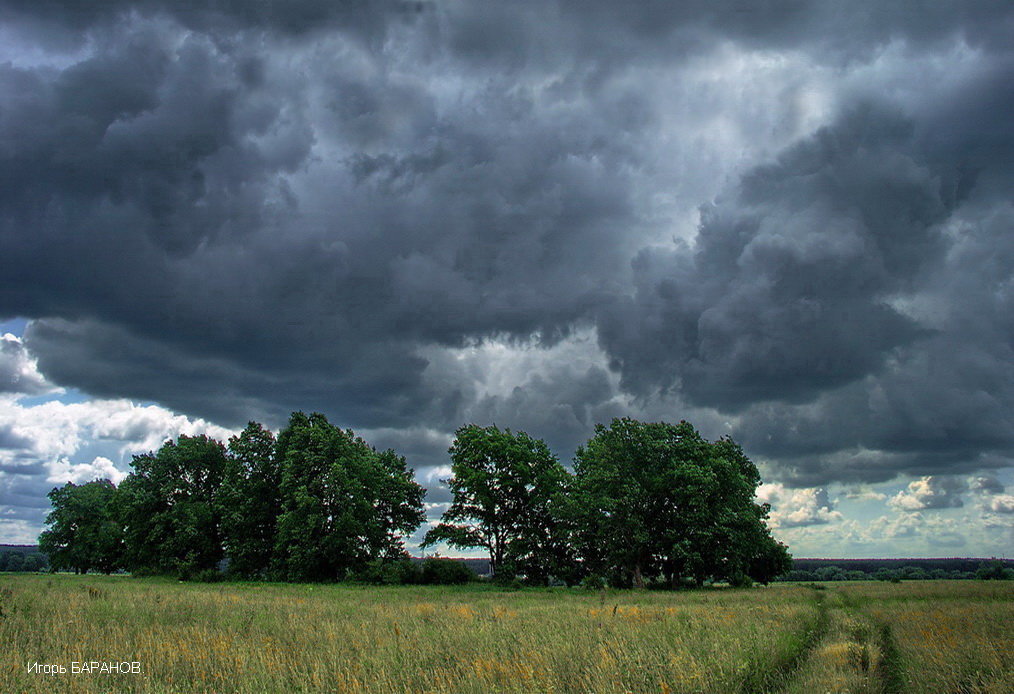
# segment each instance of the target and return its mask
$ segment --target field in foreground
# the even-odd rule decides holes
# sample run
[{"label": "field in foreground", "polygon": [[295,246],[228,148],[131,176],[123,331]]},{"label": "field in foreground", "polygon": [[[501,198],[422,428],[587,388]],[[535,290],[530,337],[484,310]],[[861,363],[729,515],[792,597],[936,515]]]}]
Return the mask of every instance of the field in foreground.
[{"label": "field in foreground", "polygon": [[[683,592],[586,592],[561,589],[507,592],[481,587],[365,587],[263,584],[182,584],[163,580],[120,577],[17,575],[0,578],[0,687],[1,692],[723,692],[1014,692],[1014,584],[998,582],[956,581],[827,584],[817,587],[781,584],[766,588]],[[73,672],[74,662],[138,662],[140,673]],[[66,669],[66,673],[29,672],[32,663]]]}]

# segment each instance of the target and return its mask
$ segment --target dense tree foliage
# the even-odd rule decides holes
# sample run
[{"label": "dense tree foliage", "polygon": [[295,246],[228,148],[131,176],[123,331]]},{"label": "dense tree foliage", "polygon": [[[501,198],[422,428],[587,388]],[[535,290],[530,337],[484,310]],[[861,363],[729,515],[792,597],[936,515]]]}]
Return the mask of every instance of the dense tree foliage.
[{"label": "dense tree foliage", "polygon": [[281,510],[280,482],[281,478],[274,435],[259,423],[251,422],[242,432],[229,440],[221,488],[217,496],[225,556],[228,560],[230,573],[238,577],[257,578],[270,575],[277,537],[277,523]]},{"label": "dense tree foliage", "polygon": [[661,578],[672,587],[687,579],[701,585],[706,579],[739,582],[750,576],[763,582],[792,567],[786,549],[771,538],[765,523],[769,507],[755,503],[754,494],[760,480],[756,467],[729,438],[709,443],[688,423],[644,423],[630,419],[615,419],[609,427],[597,425],[595,436],[576,453],[574,487],[569,499],[575,531],[575,540],[590,572],[607,575],[613,583],[643,586],[648,578]]},{"label": "dense tree foliage", "polygon": [[288,427],[278,436],[277,455],[280,466],[281,512],[276,543],[276,563],[281,575],[290,580],[340,580],[378,558],[399,556],[403,550],[400,537],[415,530],[425,518],[422,509],[423,488],[415,482],[404,458],[391,451],[378,452],[353,433],[330,424],[323,415],[297,412],[291,416]]},{"label": "dense tree foliage", "polygon": [[78,573],[86,573],[92,570],[110,573],[120,568],[123,546],[123,530],[115,516],[114,501],[117,491],[110,480],[98,480],[81,485],[70,483],[52,490],[48,495],[53,507],[45,522],[49,528],[41,534],[39,542],[40,550],[48,556],[51,567],[57,570],[72,570]]},{"label": "dense tree foliage", "polygon": [[534,439],[524,432],[515,433],[494,426],[480,427],[473,424],[459,428],[450,450],[452,477],[446,481],[453,494],[453,501],[442,517],[442,523],[427,533],[423,546],[443,541],[456,548],[482,548],[489,552],[492,574],[509,577],[520,573],[533,582],[544,583],[553,575],[558,575],[568,563],[568,546],[561,524],[553,512],[564,490],[568,474],[543,441]]},{"label": "dense tree foliage", "polygon": [[135,470],[120,486],[118,504],[120,520],[124,525],[126,546],[125,563],[130,570],[141,573],[173,574],[185,577],[216,569],[223,557],[219,496],[226,460],[224,445],[205,436],[182,436],[175,442],[167,441],[157,452],[134,456],[131,465]]},{"label": "dense tree foliage", "polygon": [[0,552],[0,572],[36,572],[46,570],[49,566],[46,555],[37,551],[25,552],[14,550],[7,550]]},{"label": "dense tree foliage", "polygon": [[[403,457],[390,450],[378,451],[353,433],[331,424],[323,414],[295,412],[277,437],[254,421],[225,445],[205,436],[181,436],[151,453],[133,456],[132,472],[118,489],[107,480],[55,488],[49,495],[54,505],[40,542],[56,569],[115,571],[122,567],[135,572],[213,579],[227,566],[231,575],[243,578],[309,581],[357,580],[374,583],[455,582],[472,574],[459,563],[433,560],[418,565],[406,555],[402,539],[423,523],[423,491]],[[554,581],[643,586],[726,581],[735,584],[771,580],[792,568],[786,547],[772,539],[765,522],[770,508],[754,501],[760,478],[756,467],[730,438],[708,442],[689,424],[648,423],[618,418],[608,427],[599,425],[591,439],[577,451],[573,475],[566,470],[544,442],[521,432],[472,424],[459,428],[450,450],[452,501],[439,524],[425,535],[423,546],[444,542],[458,549],[486,549],[495,578],[544,585]],[[26,566],[21,556],[4,563],[8,571]]]}]

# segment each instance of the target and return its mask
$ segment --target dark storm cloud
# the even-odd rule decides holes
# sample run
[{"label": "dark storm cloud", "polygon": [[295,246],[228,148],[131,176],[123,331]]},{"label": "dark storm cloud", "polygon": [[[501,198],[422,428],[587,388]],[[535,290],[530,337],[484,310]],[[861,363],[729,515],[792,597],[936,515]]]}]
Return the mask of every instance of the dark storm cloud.
[{"label": "dark storm cloud", "polygon": [[[596,422],[621,413],[611,367],[641,406],[660,397],[739,417],[739,438],[801,480],[885,480],[901,469],[994,467],[1010,449],[1012,319],[1009,185],[1011,71],[1003,37],[1012,15],[999,3],[853,6],[802,2],[746,3],[531,3],[510,7],[464,3],[21,2],[0,0],[0,15],[23,41],[55,55],[52,63],[13,60],[0,66],[0,316],[30,316],[25,342],[49,380],[94,394],[151,400],[231,426],[258,417],[277,427],[290,409],[321,410],[432,466],[444,461],[446,444],[427,437],[469,421],[530,429],[566,458]],[[724,49],[781,51],[805,67],[865,65],[894,40],[919,57],[964,46],[988,66],[945,94],[897,97],[850,83],[839,90],[829,123],[761,167],[685,170],[686,183],[661,176],[660,140],[681,138],[684,123],[667,121],[660,95],[678,91],[682,62]],[[608,364],[557,365],[522,376],[514,390],[486,393],[433,354],[493,340],[548,348],[596,328]],[[673,185],[719,193],[713,174],[733,176],[722,194],[703,208],[695,242],[668,244],[674,222],[651,206]],[[801,107],[767,115],[773,131],[791,133]],[[724,101],[703,101],[701,139]],[[736,140],[716,158],[741,156]]]},{"label": "dark storm cloud", "polygon": [[398,0],[258,0],[254,2],[243,0],[188,0],[184,2],[169,0],[103,0],[99,2],[77,2],[73,0],[4,0],[0,5],[0,16],[9,21],[30,19],[46,21],[73,31],[110,21],[129,13],[149,15],[166,15],[192,29],[227,31],[247,27],[265,28],[296,34],[327,27],[351,28],[366,35],[381,35],[388,16],[419,13],[426,8],[423,3]]},{"label": "dark storm cloud", "polygon": [[639,285],[634,299],[607,312],[601,324],[603,344],[617,359],[627,385],[636,390],[651,388],[667,376],[682,378],[683,391],[698,403],[736,409],[758,400],[806,400],[825,389],[842,385],[878,369],[894,348],[911,343],[923,334],[918,325],[885,303],[892,293],[906,290],[928,263],[941,256],[944,248],[937,225],[956,204],[932,168],[912,157],[909,130],[897,117],[862,107],[781,156],[778,162],[747,174],[730,198],[702,211],[702,222],[694,251],[678,248],[666,253],[643,251],[632,264]]}]

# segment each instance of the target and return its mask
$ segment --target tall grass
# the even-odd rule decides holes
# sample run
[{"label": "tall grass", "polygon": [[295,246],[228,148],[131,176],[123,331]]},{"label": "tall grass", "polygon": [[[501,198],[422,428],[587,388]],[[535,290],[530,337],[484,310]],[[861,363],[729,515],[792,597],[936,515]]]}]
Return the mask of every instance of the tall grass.
[{"label": "tall grass", "polygon": [[[54,691],[223,692],[337,691],[342,692],[738,692],[758,668],[769,669],[798,638],[797,632],[814,621],[815,608],[806,590],[782,587],[754,590],[720,590],[686,593],[630,592],[593,594],[562,590],[506,592],[480,588],[397,587],[379,589],[336,586],[237,584],[181,584],[151,579],[23,576],[2,581],[4,618],[0,623],[0,692]],[[51,677],[25,672],[31,662],[63,664],[92,660],[140,661],[141,675],[68,674]]]},{"label": "tall grass", "polygon": [[1010,582],[982,581],[912,581],[899,584],[888,583],[847,585],[841,590],[856,600],[880,626],[882,636],[888,651],[897,650],[893,656],[898,684],[888,683],[887,689],[930,694],[945,692],[985,694],[1008,694],[1014,691],[1014,585]]},{"label": "tall grass", "polygon": [[[634,692],[877,691],[878,625],[891,623],[904,669],[905,685],[916,691],[1014,691],[997,687],[1010,684],[1011,591],[970,582],[918,584],[853,584],[825,591],[824,606],[818,606],[817,590],[783,584],[765,589],[590,593],[562,589],[507,592],[487,587],[366,587],[264,584],[184,584],[158,579],[23,575],[0,578],[0,692]],[[53,676],[26,672],[31,662],[62,665],[91,661],[140,661],[141,674],[70,673]],[[937,677],[943,686],[928,686]]]}]

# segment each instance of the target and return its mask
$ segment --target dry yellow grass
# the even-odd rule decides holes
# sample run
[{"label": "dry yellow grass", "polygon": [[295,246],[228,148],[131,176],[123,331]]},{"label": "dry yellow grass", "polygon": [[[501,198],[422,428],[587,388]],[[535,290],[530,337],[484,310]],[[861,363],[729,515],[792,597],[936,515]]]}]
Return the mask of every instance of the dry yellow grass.
[{"label": "dry yellow grass", "polygon": [[[1011,591],[974,582],[921,584],[850,584],[820,592],[788,584],[752,590],[589,593],[559,589],[507,592],[481,587],[363,587],[261,584],[182,584],[156,579],[24,575],[0,578],[0,692],[660,692],[821,691],[880,691],[879,620],[890,623],[913,691],[1009,691],[995,687],[1010,684]],[[50,676],[26,671],[31,663],[64,665],[88,660],[140,661],[142,672],[136,675],[89,673]],[[990,683],[979,689],[956,689],[971,676]],[[937,676],[945,687],[922,686]],[[819,594],[827,609],[816,607]]]},{"label": "dry yellow grass", "polygon": [[900,584],[883,583],[843,587],[844,594],[855,601],[880,625],[886,625],[897,648],[901,681],[906,692],[937,694],[941,692],[957,692],[971,694],[1009,694],[1014,691],[1014,586],[1011,582],[971,581],[913,581]]},{"label": "dry yellow grass", "polygon": [[[816,613],[807,590],[786,587],[682,593],[628,592],[599,595],[566,590],[505,592],[480,588],[363,588],[338,586],[231,584],[180,584],[152,579],[21,576],[1,579],[4,618],[0,623],[0,691],[273,692],[306,691],[365,692],[710,692],[735,690],[793,644],[792,635]],[[50,676],[26,672],[30,662],[61,664],[94,660],[139,661],[141,675],[70,674]]]}]

